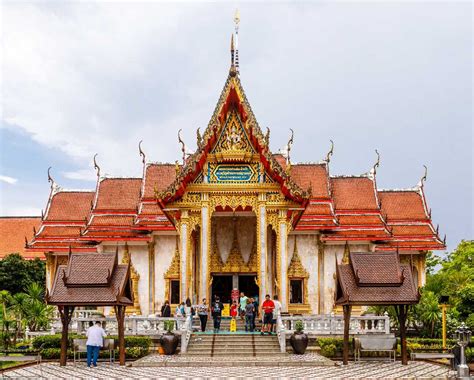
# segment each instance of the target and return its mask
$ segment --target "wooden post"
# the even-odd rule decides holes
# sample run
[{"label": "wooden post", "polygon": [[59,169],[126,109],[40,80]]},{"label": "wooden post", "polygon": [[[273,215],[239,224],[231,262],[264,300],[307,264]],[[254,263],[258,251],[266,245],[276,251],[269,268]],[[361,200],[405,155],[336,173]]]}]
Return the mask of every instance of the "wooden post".
[{"label": "wooden post", "polygon": [[117,319],[118,330],[119,348],[119,361],[121,366],[125,365],[125,344],[124,327],[124,323],[125,311],[126,307],[122,305],[116,305],[115,307],[114,305],[115,312]]},{"label": "wooden post", "polygon": [[71,320],[74,309],[74,306],[61,306],[57,306],[59,311],[62,324],[61,342],[60,361],[60,366],[66,366],[67,362],[68,335],[68,327]]},{"label": "wooden post", "polygon": [[407,351],[406,332],[406,321],[408,310],[409,305],[399,305],[397,306],[398,312],[398,316],[400,333],[401,355],[401,361],[403,365],[407,365],[408,363]]},{"label": "wooden post", "polygon": [[344,325],[343,351],[343,365],[347,365],[348,364],[349,356],[349,332],[350,324],[351,310],[351,306],[349,305],[343,305]]}]

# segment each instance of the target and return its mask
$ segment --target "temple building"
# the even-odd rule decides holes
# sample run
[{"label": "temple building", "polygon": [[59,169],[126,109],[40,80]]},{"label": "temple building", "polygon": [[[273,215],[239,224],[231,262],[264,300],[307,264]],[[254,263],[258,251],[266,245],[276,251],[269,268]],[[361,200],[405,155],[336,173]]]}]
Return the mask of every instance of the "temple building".
[{"label": "temple building", "polygon": [[51,191],[40,226],[27,246],[27,252],[44,254],[47,261],[47,286],[51,287],[58,267],[65,265],[70,253],[85,255],[118,252],[119,263],[130,263],[134,303],[126,312],[147,315],[157,313],[165,299],[175,304],[189,297],[194,301],[219,295],[223,301],[229,301],[232,289],[238,289],[250,296],[279,295],[284,310],[291,313],[320,314],[335,312],[336,266],[348,262],[351,252],[366,252],[375,256],[386,251],[398,251],[403,263],[411,266],[415,284],[422,286],[425,281],[425,259],[428,251],[444,249],[445,245],[433,226],[423,190],[425,177],[414,188],[403,190],[379,190],[376,181],[378,162],[364,175],[335,176],[330,174],[331,151],[319,163],[291,163],[292,137],[282,152],[272,153],[269,148],[270,130],[262,131],[249,104],[240,79],[237,50],[232,46],[231,67],[213,114],[204,132],[197,131],[197,149],[193,153],[182,142],[182,158],[174,164],[149,162],[140,146],[139,150],[143,164],[143,175],[139,178],[116,178],[102,175],[96,162],[97,182],[95,189],[83,191],[61,189],[50,176]]}]

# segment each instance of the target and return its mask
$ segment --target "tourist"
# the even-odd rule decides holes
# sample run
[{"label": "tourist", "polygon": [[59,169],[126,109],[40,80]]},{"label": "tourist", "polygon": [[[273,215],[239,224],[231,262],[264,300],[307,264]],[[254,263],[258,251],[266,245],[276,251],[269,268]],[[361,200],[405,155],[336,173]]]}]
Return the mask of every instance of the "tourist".
[{"label": "tourist", "polygon": [[253,327],[254,320],[255,308],[253,302],[251,302],[251,299],[247,299],[247,304],[245,310],[245,331],[248,331],[253,332],[254,330],[254,325]]},{"label": "tourist", "polygon": [[180,320],[184,317],[185,313],[185,304],[186,303],[182,302],[176,307],[175,311],[176,323],[176,329],[179,330],[181,326],[182,320]]},{"label": "tourist", "polygon": [[223,303],[221,302],[219,297],[215,297],[215,300],[213,304],[211,309],[213,318],[214,326],[214,333],[218,333],[220,329],[221,319],[223,307]]},{"label": "tourist", "polygon": [[204,332],[206,331],[207,319],[208,319],[209,307],[208,307],[206,298],[202,298],[202,302],[197,308],[198,314],[200,321],[201,327],[201,331]]},{"label": "tourist", "polygon": [[282,306],[279,300],[278,299],[278,295],[274,295],[273,300],[274,305],[273,316],[272,322],[271,331],[274,332],[274,326],[276,326],[277,320],[280,315]]},{"label": "tourist", "polygon": [[240,305],[240,311],[239,309],[241,319],[243,320],[245,316],[245,309],[247,304],[247,300],[248,298],[249,297],[245,296],[244,292],[241,292],[240,295],[240,302],[239,307]]},{"label": "tourist", "polygon": [[259,305],[258,301],[258,297],[257,295],[254,297],[250,299],[252,300],[254,307],[255,311],[253,317],[253,326],[254,332],[256,329],[256,322],[255,324],[256,319],[258,316],[258,311]]},{"label": "tourist", "polygon": [[167,317],[167,318],[171,317],[171,308],[168,300],[167,299],[161,309],[161,317]]},{"label": "tourist", "polygon": [[186,317],[191,316],[192,318],[193,314],[193,310],[192,305],[190,299],[191,298],[187,298],[185,302],[184,310],[184,314]]},{"label": "tourist", "polygon": [[229,329],[230,332],[236,332],[237,328],[237,325],[236,318],[238,314],[238,305],[236,300],[234,300],[230,308],[230,313],[231,319]]},{"label": "tourist", "polygon": [[273,312],[275,305],[273,301],[271,299],[269,294],[265,295],[265,300],[262,304],[263,324],[261,332],[261,335],[264,335],[265,332],[268,332],[269,335],[271,335],[271,326],[273,318]]},{"label": "tourist", "polygon": [[87,366],[91,368],[91,361],[93,366],[97,368],[97,361],[99,354],[100,347],[104,346],[103,345],[103,338],[107,337],[104,330],[101,326],[101,321],[96,321],[95,325],[89,327],[86,333],[87,339],[86,345],[87,349]]}]

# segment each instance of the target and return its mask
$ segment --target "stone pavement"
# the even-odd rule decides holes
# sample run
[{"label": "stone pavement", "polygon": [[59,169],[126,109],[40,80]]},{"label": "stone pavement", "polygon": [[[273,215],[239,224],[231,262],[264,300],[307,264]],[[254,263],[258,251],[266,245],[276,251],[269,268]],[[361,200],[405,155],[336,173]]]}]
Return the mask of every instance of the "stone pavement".
[{"label": "stone pavement", "polygon": [[284,366],[288,367],[297,366],[335,366],[335,362],[327,358],[316,353],[307,353],[303,355],[289,354],[282,356],[275,357],[269,356],[251,357],[221,356],[211,357],[180,355],[172,355],[172,356],[153,354],[147,356],[132,363],[131,366],[136,367],[186,367],[190,366],[199,367],[226,366],[224,367],[244,367],[265,366],[269,367],[276,366]]},{"label": "stone pavement", "polygon": [[88,368],[82,363],[75,366],[71,364],[65,367],[61,367],[56,363],[47,363],[5,372],[4,376],[8,379],[14,378],[51,379],[139,379],[189,379],[230,378],[240,379],[257,378],[332,379],[444,379],[451,378],[455,374],[444,366],[422,362],[414,362],[406,366],[396,363],[367,361],[359,363],[352,362],[347,366],[338,365],[330,367],[326,366],[318,367],[299,366],[287,367],[282,366],[262,367],[249,367],[245,369],[241,367],[131,367],[121,367],[115,364],[106,364],[100,363],[97,368]]}]

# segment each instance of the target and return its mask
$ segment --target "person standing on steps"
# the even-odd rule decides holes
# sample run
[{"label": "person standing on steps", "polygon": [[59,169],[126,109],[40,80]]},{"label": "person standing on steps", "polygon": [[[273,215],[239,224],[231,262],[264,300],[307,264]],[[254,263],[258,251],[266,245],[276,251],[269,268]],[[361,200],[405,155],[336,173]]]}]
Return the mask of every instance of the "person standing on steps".
[{"label": "person standing on steps", "polygon": [[259,304],[258,299],[258,295],[254,296],[256,297],[251,298],[251,299],[253,303],[255,312],[254,311],[253,320],[253,326],[254,332],[256,329],[256,323],[255,323],[257,316],[258,318]]},{"label": "person standing on steps", "polygon": [[255,308],[252,302],[251,303],[251,299],[247,299],[247,303],[245,311],[245,329],[246,333],[248,331],[253,332],[254,330],[253,322],[254,320]]},{"label": "person standing on steps", "polygon": [[271,326],[273,318],[273,311],[275,307],[274,303],[271,299],[269,294],[265,295],[265,300],[262,304],[263,324],[261,332],[261,335],[264,335],[265,332],[268,332],[269,335],[271,335]]},{"label": "person standing on steps", "polygon": [[240,294],[239,313],[242,321],[243,320],[244,320],[245,315],[245,311],[248,297],[246,296],[245,296],[244,292],[241,292]]},{"label": "person standing on steps", "polygon": [[200,321],[201,327],[201,331],[204,332],[206,331],[206,328],[209,310],[209,306],[208,306],[206,298],[203,298],[202,302],[198,307],[198,314]]},{"label": "person standing on steps", "polygon": [[213,318],[214,326],[214,333],[218,333],[220,329],[221,319],[223,307],[223,303],[221,302],[219,297],[215,297],[215,301],[214,301],[211,309]]},{"label": "person standing on steps", "polygon": [[161,309],[161,317],[171,317],[171,308],[168,300],[167,299]]},{"label": "person standing on steps", "polygon": [[274,329],[276,325],[278,317],[280,316],[282,306],[279,300],[278,299],[278,295],[274,295],[273,300],[274,306],[272,324],[270,332],[276,332]]},{"label": "person standing on steps", "polygon": [[236,318],[238,314],[238,307],[237,302],[238,301],[234,300],[230,308],[230,314],[231,318],[229,331],[231,332],[235,332],[237,331],[237,327]]}]

